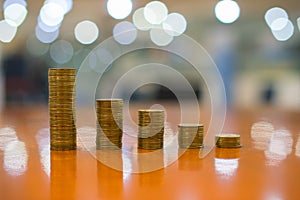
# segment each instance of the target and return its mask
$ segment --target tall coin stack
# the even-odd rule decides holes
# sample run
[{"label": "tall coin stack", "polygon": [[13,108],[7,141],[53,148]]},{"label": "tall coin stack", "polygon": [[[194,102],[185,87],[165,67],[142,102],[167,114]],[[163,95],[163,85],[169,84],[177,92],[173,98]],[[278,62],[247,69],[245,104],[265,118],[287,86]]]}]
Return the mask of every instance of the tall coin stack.
[{"label": "tall coin stack", "polygon": [[139,110],[138,113],[139,121],[138,126],[139,124],[138,137],[138,148],[141,149],[152,150],[161,149],[163,148],[164,130],[164,111],[162,110]]},{"label": "tall coin stack", "polygon": [[218,134],[216,137],[216,146],[220,148],[239,148],[241,147],[240,140],[240,136],[239,134],[227,133],[221,133],[223,134]]},{"label": "tall coin stack", "polygon": [[190,149],[201,148],[203,144],[203,125],[201,124],[179,124],[178,127],[178,143],[180,148],[186,149]]},{"label": "tall coin stack", "polygon": [[123,99],[97,99],[96,102],[97,121],[96,126],[97,126],[96,147],[99,150],[117,150],[122,148],[123,123]]},{"label": "tall coin stack", "polygon": [[49,91],[49,104],[50,126],[50,150],[76,150],[76,137],[75,114],[75,84],[76,70],[72,69],[51,68],[48,73]]}]

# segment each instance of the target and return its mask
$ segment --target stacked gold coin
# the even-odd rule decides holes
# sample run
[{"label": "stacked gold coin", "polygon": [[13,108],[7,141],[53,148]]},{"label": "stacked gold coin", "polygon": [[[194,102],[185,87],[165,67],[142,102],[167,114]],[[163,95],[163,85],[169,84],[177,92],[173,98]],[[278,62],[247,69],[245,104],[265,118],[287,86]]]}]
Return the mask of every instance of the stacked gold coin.
[{"label": "stacked gold coin", "polygon": [[139,110],[138,113],[139,121],[138,126],[139,124],[138,137],[138,148],[141,149],[153,150],[157,149],[161,149],[163,148],[164,126],[164,111],[162,110]]},{"label": "stacked gold coin", "polygon": [[178,143],[180,148],[189,149],[201,148],[203,144],[203,125],[201,124],[179,124],[178,127]]},{"label": "stacked gold coin", "polygon": [[76,137],[75,114],[75,86],[76,70],[72,69],[51,68],[48,73],[49,91],[49,104],[50,126],[50,150],[72,150],[76,149]]},{"label": "stacked gold coin", "polygon": [[216,135],[216,146],[220,148],[237,148],[241,147],[240,140],[240,135],[238,134],[231,134],[233,133],[225,134],[224,133]]},{"label": "stacked gold coin", "polygon": [[98,150],[117,150],[122,148],[123,123],[123,99],[97,99],[96,101],[97,123],[96,122],[97,127],[96,146]]}]

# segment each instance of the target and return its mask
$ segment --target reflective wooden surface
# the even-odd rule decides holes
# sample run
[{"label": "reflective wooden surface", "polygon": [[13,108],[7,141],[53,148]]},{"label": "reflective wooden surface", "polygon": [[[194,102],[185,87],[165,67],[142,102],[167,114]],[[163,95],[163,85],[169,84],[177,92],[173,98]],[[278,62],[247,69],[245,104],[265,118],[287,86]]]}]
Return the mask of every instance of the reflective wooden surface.
[{"label": "reflective wooden surface", "polygon": [[[78,150],[65,152],[49,151],[48,111],[46,106],[24,107],[12,106],[7,108],[1,113],[0,124],[0,199],[6,200],[15,199],[165,199],[267,199],[299,199],[300,193],[299,187],[300,183],[300,113],[281,112],[270,109],[258,109],[260,112],[229,111],[223,131],[240,133],[243,147],[239,149],[215,149],[203,159],[199,159],[199,150],[188,150],[177,160],[165,167],[166,160],[170,159],[170,155],[163,151],[150,158],[153,162],[142,161],[139,156],[135,160],[120,151],[100,155],[109,162],[121,167],[123,171],[112,169],[97,160],[99,154],[87,151],[81,141],[78,142]],[[155,167],[160,163],[163,168],[149,173],[135,174],[129,173],[132,168],[143,169]],[[167,119],[176,123],[176,114],[169,114]],[[178,112],[170,105],[167,111]],[[135,146],[134,141],[128,141],[131,145],[131,151]],[[176,150],[172,153],[179,155],[182,150]],[[170,127],[175,129],[176,124]],[[126,149],[130,150],[128,143]],[[123,143],[127,142],[125,137]],[[135,108],[131,109],[135,112]]]}]

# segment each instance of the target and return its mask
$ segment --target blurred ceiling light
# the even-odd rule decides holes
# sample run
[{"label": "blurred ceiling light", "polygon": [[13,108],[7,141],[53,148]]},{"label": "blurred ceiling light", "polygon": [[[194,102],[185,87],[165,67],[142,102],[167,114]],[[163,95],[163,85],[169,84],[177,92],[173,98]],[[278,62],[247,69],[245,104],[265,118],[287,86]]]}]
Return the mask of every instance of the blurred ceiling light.
[{"label": "blurred ceiling light", "polygon": [[297,20],[297,23],[299,31],[300,31],[300,16]]},{"label": "blurred ceiling light", "polygon": [[114,18],[115,19],[123,19],[127,17],[132,11],[132,9],[133,5],[131,0],[108,0],[107,3],[107,10],[110,16]]},{"label": "blurred ceiling light", "polygon": [[66,14],[72,9],[73,5],[73,0],[46,0],[44,4],[53,3],[59,5],[63,8],[64,12],[64,14]]},{"label": "blurred ceiling light", "polygon": [[151,41],[155,44],[159,46],[166,46],[172,42],[173,40],[173,36],[172,36],[168,34],[160,27],[155,27],[157,28],[152,28],[150,31],[150,35]]},{"label": "blurred ceiling light", "polygon": [[168,14],[168,10],[167,6],[163,3],[159,1],[152,1],[147,4],[146,5],[144,9],[144,15],[146,20],[151,24],[160,24],[166,19]]},{"label": "blurred ceiling light", "polygon": [[228,24],[231,23],[235,22],[239,17],[240,15],[240,8],[237,2],[232,0],[222,0],[218,2],[215,7],[215,13],[216,17],[220,22]]},{"label": "blurred ceiling light", "polygon": [[166,19],[163,23],[163,28],[166,32],[168,34],[172,36],[178,36],[184,33],[186,29],[187,25],[187,24],[186,20],[184,16],[178,13],[172,13],[168,15]]},{"label": "blurred ceiling light", "polygon": [[287,20],[287,24],[281,29],[279,30],[275,30],[271,29],[272,33],[276,40],[281,41],[285,41],[289,39],[294,33],[294,26],[290,20]]},{"label": "blurred ceiling light", "polygon": [[38,16],[38,25],[43,31],[48,32],[53,32],[57,30],[61,27],[61,23],[54,26],[49,26],[47,25],[42,21],[40,16]]},{"label": "blurred ceiling light", "polygon": [[83,21],[82,21],[77,24],[74,31],[75,38],[81,43],[84,44],[90,44],[94,42],[99,36],[99,30],[97,26],[94,22],[87,20]]},{"label": "blurred ceiling light", "polygon": [[43,43],[51,43],[57,39],[59,35],[59,29],[55,30],[57,31],[51,32],[46,32],[43,30],[37,25],[35,31],[36,38]]},{"label": "blurred ceiling light", "polygon": [[132,43],[136,40],[137,36],[137,30],[135,26],[130,22],[126,21],[123,21],[117,24],[116,24],[113,30],[113,36],[115,40],[119,43],[123,45],[128,45]]},{"label": "blurred ceiling light", "polygon": [[12,26],[10,25],[11,23],[6,22],[9,20],[1,20],[0,23],[0,41],[4,43],[8,43],[12,41],[15,36],[17,31],[17,27],[16,26]]},{"label": "blurred ceiling light", "polygon": [[39,41],[33,36],[32,36],[27,39],[26,46],[30,54],[34,56],[40,56],[44,55],[48,52],[49,48],[49,44],[42,43]]},{"label": "blurred ceiling light", "polygon": [[21,25],[25,19],[27,15],[27,11],[26,7],[20,4],[15,3],[13,4],[8,5],[4,11],[4,17],[11,26],[15,26],[17,27]]},{"label": "blurred ceiling light", "polygon": [[133,19],[132,17],[133,22],[137,29],[144,31],[150,30],[152,26],[145,18],[144,13],[144,9],[143,7],[138,9],[134,12],[133,17]]},{"label": "blurred ceiling light", "polygon": [[43,23],[49,26],[55,26],[59,24],[63,21],[65,11],[63,7],[59,4],[52,2],[44,4],[40,11],[40,16]]},{"label": "blurred ceiling light", "polygon": [[4,11],[9,5],[14,4],[19,4],[23,6],[23,7],[27,7],[27,4],[25,0],[6,0],[5,2],[4,0],[3,9]]},{"label": "blurred ceiling light", "polygon": [[[264,16],[266,22],[271,29],[272,29],[272,23],[276,20],[280,18],[284,19],[288,19],[288,15],[286,11],[283,9],[279,7],[273,7],[266,11],[266,12]],[[286,22],[287,24],[287,21]]]},{"label": "blurred ceiling light", "polygon": [[288,18],[278,18],[276,19],[272,22],[270,28],[272,29],[270,30],[277,31],[281,30],[287,25],[288,21]]},{"label": "blurred ceiling light", "polygon": [[74,51],[72,46],[71,43],[68,42],[64,40],[59,40],[52,44],[50,48],[50,55],[53,60],[57,63],[60,64],[64,64],[70,61],[73,55]]}]

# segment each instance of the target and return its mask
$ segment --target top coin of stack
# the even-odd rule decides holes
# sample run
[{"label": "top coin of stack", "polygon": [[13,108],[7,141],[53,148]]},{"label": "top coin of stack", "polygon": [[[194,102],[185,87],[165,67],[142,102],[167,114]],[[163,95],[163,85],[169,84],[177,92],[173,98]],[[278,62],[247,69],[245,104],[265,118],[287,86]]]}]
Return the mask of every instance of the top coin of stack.
[{"label": "top coin of stack", "polygon": [[50,68],[48,72],[49,92],[49,104],[50,126],[50,146],[51,150],[72,150],[76,149],[76,137],[75,114],[75,84],[76,70],[74,69]]},{"label": "top coin of stack", "polygon": [[220,134],[216,135],[216,146],[220,148],[239,148],[241,147],[240,140],[240,135],[238,134],[226,133],[228,134],[221,133],[223,134]]},{"label": "top coin of stack", "polygon": [[153,150],[157,149],[161,149],[163,148],[164,126],[164,111],[162,110],[139,110],[138,113],[139,121],[138,126],[139,124],[138,137],[138,148],[141,149]]},{"label": "top coin of stack", "polygon": [[117,150],[122,148],[123,123],[123,99],[96,99],[97,124],[97,130],[96,145],[98,150]]},{"label": "top coin of stack", "polygon": [[185,148],[191,149],[198,148],[202,147],[203,141],[203,125],[201,124],[179,124],[178,127],[178,143],[180,148],[182,148],[187,149]]}]

